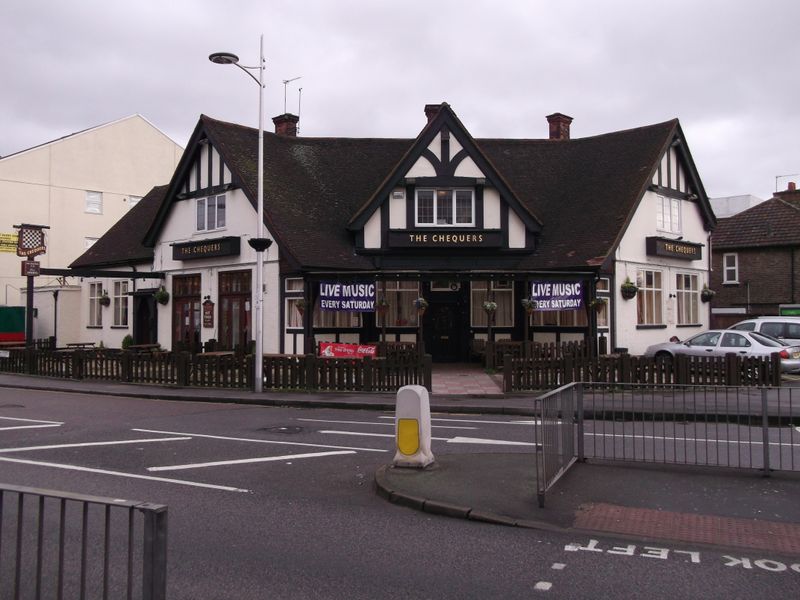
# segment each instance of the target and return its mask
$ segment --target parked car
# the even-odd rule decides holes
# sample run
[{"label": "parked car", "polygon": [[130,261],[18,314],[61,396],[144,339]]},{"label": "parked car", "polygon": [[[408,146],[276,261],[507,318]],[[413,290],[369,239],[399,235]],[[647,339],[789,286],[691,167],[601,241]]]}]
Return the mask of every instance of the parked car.
[{"label": "parked car", "polygon": [[728,328],[740,331],[753,331],[766,334],[792,345],[800,345],[800,317],[774,316],[767,316],[744,320]]},{"label": "parked car", "polygon": [[698,334],[682,342],[667,342],[649,346],[645,351],[644,356],[649,356],[670,363],[675,355],[704,356],[724,356],[729,353],[751,357],[767,357],[774,353],[779,353],[781,360],[782,372],[800,372],[800,345],[788,345],[777,339],[762,333],[747,331],[719,330],[710,330]]}]

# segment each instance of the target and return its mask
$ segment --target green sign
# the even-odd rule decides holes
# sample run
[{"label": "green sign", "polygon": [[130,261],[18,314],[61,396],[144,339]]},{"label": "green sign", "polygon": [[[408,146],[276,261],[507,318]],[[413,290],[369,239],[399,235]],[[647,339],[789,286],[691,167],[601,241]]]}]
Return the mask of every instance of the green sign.
[{"label": "green sign", "polygon": [[779,308],[779,316],[800,316],[800,305],[780,305]]}]

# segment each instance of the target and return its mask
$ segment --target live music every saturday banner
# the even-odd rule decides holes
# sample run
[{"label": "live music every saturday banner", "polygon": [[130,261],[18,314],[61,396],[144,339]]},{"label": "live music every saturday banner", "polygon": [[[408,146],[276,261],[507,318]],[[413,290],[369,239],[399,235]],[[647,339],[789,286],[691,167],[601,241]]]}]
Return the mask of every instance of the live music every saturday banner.
[{"label": "live music every saturday banner", "polygon": [[536,310],[544,311],[575,310],[579,309],[583,307],[583,297],[582,282],[578,281],[532,281],[532,287],[531,298],[536,304]]},{"label": "live music every saturday banner", "polygon": [[375,283],[342,283],[320,282],[320,306],[321,310],[356,312],[373,312],[375,307]]}]

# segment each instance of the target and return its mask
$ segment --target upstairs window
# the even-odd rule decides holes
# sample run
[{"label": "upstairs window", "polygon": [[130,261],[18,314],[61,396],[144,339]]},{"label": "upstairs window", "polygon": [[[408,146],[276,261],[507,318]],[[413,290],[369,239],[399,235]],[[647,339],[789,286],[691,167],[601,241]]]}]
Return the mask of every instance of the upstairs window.
[{"label": "upstairs window", "polygon": [[206,197],[197,200],[197,208],[196,212],[197,218],[197,231],[208,231],[225,228],[226,222],[226,200],[225,195]]},{"label": "upstairs window", "polygon": [[727,253],[723,255],[723,284],[734,284],[738,283],[738,253]]},{"label": "upstairs window", "polygon": [[416,226],[435,227],[462,227],[473,226],[475,221],[474,214],[474,195],[472,190],[466,189],[419,189],[416,193]]},{"label": "upstairs window", "polygon": [[681,207],[680,200],[659,195],[657,197],[658,201],[657,222],[657,229],[671,233],[681,233]]},{"label": "upstairs window", "polygon": [[85,212],[93,214],[102,214],[102,205],[103,197],[102,192],[91,191],[87,191],[85,199]]}]

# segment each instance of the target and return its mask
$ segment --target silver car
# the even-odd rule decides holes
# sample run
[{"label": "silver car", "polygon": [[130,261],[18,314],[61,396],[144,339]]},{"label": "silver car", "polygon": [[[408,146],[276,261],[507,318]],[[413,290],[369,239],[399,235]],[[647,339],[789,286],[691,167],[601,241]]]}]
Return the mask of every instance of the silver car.
[{"label": "silver car", "polygon": [[671,362],[674,356],[679,354],[693,356],[724,356],[731,353],[742,356],[755,357],[768,357],[774,353],[779,353],[781,360],[782,372],[800,372],[800,346],[790,346],[770,336],[758,332],[725,330],[710,330],[698,334],[684,341],[662,343],[649,346],[645,351],[644,356],[649,356],[667,362]]}]

